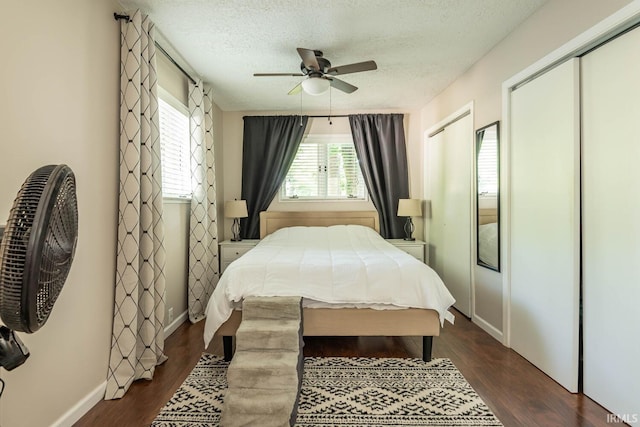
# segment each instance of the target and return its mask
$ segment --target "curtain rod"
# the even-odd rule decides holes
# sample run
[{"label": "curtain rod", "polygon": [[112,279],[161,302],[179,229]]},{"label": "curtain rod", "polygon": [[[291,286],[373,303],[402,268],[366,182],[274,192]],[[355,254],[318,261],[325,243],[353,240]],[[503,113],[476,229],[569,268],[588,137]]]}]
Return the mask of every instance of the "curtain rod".
[{"label": "curtain rod", "polygon": [[155,41],[155,45],[180,71],[194,84],[196,84],[196,81],[178,64],[166,51],[163,47],[156,42]]},{"label": "curtain rod", "polygon": [[[196,84],[196,82],[169,54],[157,41],[154,41],[155,46],[165,55],[170,62],[174,65],[194,84]],[[114,13],[114,20],[126,20],[130,23],[130,16],[121,14]]]},{"label": "curtain rod", "polygon": [[[330,115],[309,115],[306,117],[313,118],[332,118],[349,117],[353,115],[357,115],[366,114],[368,113],[356,113],[352,114],[346,114]],[[452,121],[452,122],[458,119],[464,117],[462,116],[461,116]],[[468,112],[465,115],[471,114]],[[394,114],[396,113],[392,113],[390,114]]]}]

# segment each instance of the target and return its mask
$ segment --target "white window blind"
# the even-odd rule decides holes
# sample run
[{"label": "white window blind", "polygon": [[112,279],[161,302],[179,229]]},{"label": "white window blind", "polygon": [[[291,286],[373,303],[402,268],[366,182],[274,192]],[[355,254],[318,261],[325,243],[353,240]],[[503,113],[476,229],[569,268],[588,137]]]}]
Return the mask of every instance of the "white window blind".
[{"label": "white window blind", "polygon": [[303,139],[290,169],[281,190],[281,200],[338,200],[342,199],[357,200],[365,200],[367,194],[351,135],[309,135]]},{"label": "white window blind", "polygon": [[497,137],[494,131],[492,135],[485,134],[483,140],[477,159],[478,187],[478,193],[486,195],[496,195],[498,191],[498,156]]},{"label": "white window blind", "polygon": [[160,122],[160,129],[163,197],[174,198],[191,198],[190,145],[189,136],[189,121],[186,109],[179,103],[178,108],[161,98],[159,102]]}]

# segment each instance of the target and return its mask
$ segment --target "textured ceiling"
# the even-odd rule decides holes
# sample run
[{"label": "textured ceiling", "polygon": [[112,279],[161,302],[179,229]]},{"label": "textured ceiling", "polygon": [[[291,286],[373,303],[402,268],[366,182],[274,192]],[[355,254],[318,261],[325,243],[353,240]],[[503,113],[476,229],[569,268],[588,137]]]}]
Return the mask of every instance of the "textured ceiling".
[{"label": "textured ceiling", "polygon": [[[215,103],[224,111],[251,111],[264,110],[297,111],[301,109],[328,111],[330,98],[333,110],[384,109],[414,109],[423,107],[543,4],[547,0],[337,0],[311,1],[285,0],[252,1],[228,0],[121,0],[124,11],[139,8],[150,16],[157,28],[172,46],[205,81],[213,86]],[[375,59],[378,70],[339,76],[345,81],[360,88],[350,95],[336,90],[320,96],[302,95],[288,96],[287,92],[301,81],[303,77],[253,77],[254,72],[298,73],[301,60],[296,51],[297,47],[321,50],[334,66]]]}]

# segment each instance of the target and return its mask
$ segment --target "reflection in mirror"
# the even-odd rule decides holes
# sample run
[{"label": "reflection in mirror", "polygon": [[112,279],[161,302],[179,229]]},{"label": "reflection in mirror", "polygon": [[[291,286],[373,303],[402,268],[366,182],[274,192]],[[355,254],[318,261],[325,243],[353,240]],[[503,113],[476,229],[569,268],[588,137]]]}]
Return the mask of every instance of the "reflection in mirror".
[{"label": "reflection in mirror", "polygon": [[477,179],[477,264],[496,271],[500,271],[499,222],[499,122],[495,122],[476,131],[476,145],[477,161],[476,165]]}]

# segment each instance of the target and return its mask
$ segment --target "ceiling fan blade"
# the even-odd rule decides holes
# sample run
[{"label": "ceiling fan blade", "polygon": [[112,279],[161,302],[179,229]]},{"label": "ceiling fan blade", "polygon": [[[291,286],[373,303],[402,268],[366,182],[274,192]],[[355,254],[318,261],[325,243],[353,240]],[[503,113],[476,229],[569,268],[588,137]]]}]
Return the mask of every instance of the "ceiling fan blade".
[{"label": "ceiling fan blade", "polygon": [[320,67],[316,58],[315,51],[313,50],[301,48],[297,48],[297,52],[298,52],[306,68],[315,70],[320,72]]},{"label": "ceiling fan blade", "polygon": [[294,95],[300,93],[302,90],[302,84],[300,83],[297,85],[292,89],[288,92],[288,95]]},{"label": "ceiling fan blade", "polygon": [[331,86],[336,89],[340,90],[346,93],[351,93],[357,90],[358,89],[357,87],[336,78],[324,77],[327,78],[330,82]]},{"label": "ceiling fan blade", "polygon": [[374,60],[344,65],[330,68],[327,72],[327,74],[336,75],[342,75],[352,73],[366,71],[375,70],[377,69],[377,65]]},{"label": "ceiling fan blade", "polygon": [[293,76],[298,77],[305,76],[301,73],[254,73],[253,76],[263,77],[264,76]]}]

